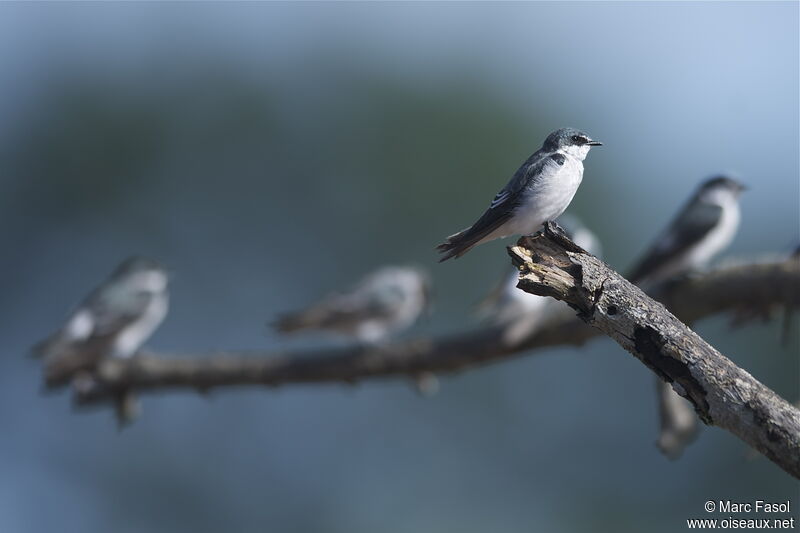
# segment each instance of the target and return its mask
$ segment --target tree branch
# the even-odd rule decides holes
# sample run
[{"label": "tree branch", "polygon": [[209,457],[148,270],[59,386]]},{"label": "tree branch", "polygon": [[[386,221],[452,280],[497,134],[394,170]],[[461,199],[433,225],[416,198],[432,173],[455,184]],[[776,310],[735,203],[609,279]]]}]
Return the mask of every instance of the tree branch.
[{"label": "tree branch", "polygon": [[[73,382],[75,403],[82,405],[116,401],[129,392],[147,392],[165,389],[192,389],[202,392],[219,387],[250,385],[276,386],[290,384],[351,383],[370,378],[405,377],[430,384],[432,375],[459,371],[520,356],[533,350],[559,345],[581,345],[601,332],[576,319],[569,319],[531,332],[517,340],[510,340],[504,327],[490,327],[433,338],[418,339],[377,346],[358,346],[297,352],[232,351],[185,355],[144,352],[128,360],[105,358],[93,352],[71,354],[45,363],[45,383],[51,389]],[[786,260],[746,264],[717,269],[702,275],[681,279],[655,289],[654,296],[668,303],[673,312],[684,321],[690,322],[725,311],[756,310],[761,313],[777,306],[788,308],[800,306],[800,260]]]},{"label": "tree branch", "polygon": [[[73,376],[81,371],[93,373],[95,383],[78,391],[78,403],[99,401],[111,391],[123,389],[190,388],[205,390],[221,386],[254,385],[276,386],[295,383],[354,382],[366,378],[406,376],[414,377],[428,373],[448,373],[519,356],[528,351],[559,345],[581,345],[601,332],[573,319],[534,332],[517,342],[506,341],[503,327],[491,327],[430,339],[419,339],[378,346],[358,346],[291,353],[279,352],[238,351],[187,355],[143,353],[129,360],[106,358],[97,364],[93,356],[75,365],[73,355],[65,361],[54,361],[46,366],[45,379],[48,386],[55,387],[68,383]],[[674,313],[688,323],[723,311],[800,305],[800,263],[790,260],[766,263],[746,264],[719,269],[700,276],[682,279],[658,290],[655,297],[668,302]]]},{"label": "tree branch", "polygon": [[[528,292],[565,301],[578,312],[579,317],[613,339],[647,366],[693,404],[697,413],[706,424],[719,426],[731,432],[762,453],[793,476],[800,478],[800,411],[718,352],[672,314],[660,303],[656,302],[601,261],[578,247],[556,226],[548,223],[543,232],[531,237],[523,237],[509,252],[521,270],[519,287]],[[705,281],[694,286],[705,286],[705,294],[687,293],[684,287],[672,290],[668,297],[677,299],[690,297],[698,312],[713,312],[737,303],[737,299],[732,293],[741,292],[736,284],[723,291],[720,286]],[[763,295],[779,296],[772,290],[754,292],[749,286],[740,290],[747,298],[767,298]],[[787,288],[797,297],[799,287],[796,278],[794,284]],[[704,301],[715,296],[714,302]]]}]

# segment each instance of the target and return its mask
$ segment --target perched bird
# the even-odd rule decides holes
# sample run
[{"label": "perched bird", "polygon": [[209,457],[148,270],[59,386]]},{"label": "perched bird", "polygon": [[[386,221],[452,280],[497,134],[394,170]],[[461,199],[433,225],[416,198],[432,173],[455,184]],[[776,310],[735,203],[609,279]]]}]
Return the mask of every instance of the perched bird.
[{"label": "perched bird", "polygon": [[[519,269],[512,267],[506,276],[487,296],[479,305],[478,310],[482,316],[497,325],[505,326],[503,337],[505,342],[512,345],[527,337],[544,325],[566,318],[574,313],[567,305],[552,298],[534,295],[517,288],[519,280]],[[575,243],[588,252],[599,257],[601,253],[600,239],[575,217],[564,216],[557,222],[564,226],[565,231]]]},{"label": "perched bird", "polygon": [[[655,284],[706,266],[711,259],[729,245],[737,232],[740,220],[739,197],[745,186],[728,176],[716,176],[705,181],[659,237],[628,277],[631,282],[644,286]],[[660,435],[656,445],[670,459],[679,458],[686,446],[695,439],[698,431],[697,418],[690,403],[675,392],[671,384],[657,378],[656,383],[661,422]]]},{"label": "perched bird", "polygon": [[717,254],[728,246],[737,232],[740,220],[739,198],[741,193],[745,188],[741,183],[727,176],[717,176],[705,181],[662,233],[627,278],[634,284],[645,284],[656,283],[704,267]]},{"label": "perched bird", "polygon": [[455,257],[460,257],[478,244],[515,234],[532,234],[546,221],[554,220],[564,212],[574,196],[582,180],[584,160],[592,146],[601,146],[600,142],[593,140],[584,132],[571,128],[563,128],[550,133],[541,148],[527,159],[503,189],[497,194],[484,214],[471,226],[451,236],[436,248],[443,254],[439,262]]},{"label": "perched bird", "polygon": [[[49,386],[62,385],[80,376],[83,371],[91,370],[103,357],[119,357],[126,358],[134,355],[165,318],[168,308],[168,272],[153,260],[141,257],[133,257],[122,262],[105,282],[91,292],[85,300],[71,313],[63,326],[33,348],[32,355],[44,358],[46,380]],[[117,414],[121,424],[133,418],[136,406],[133,396],[125,391],[119,394],[117,400]]]},{"label": "perched bird", "polygon": [[164,268],[153,260],[141,257],[132,257],[121,263],[104,283],[91,292],[87,298],[71,313],[62,327],[34,347],[33,355],[43,357],[56,357],[67,351],[89,350],[105,356],[126,357],[133,355],[150,336],[165,318],[168,308],[168,274]]},{"label": "perched bird", "polygon": [[279,332],[291,333],[303,330],[322,330],[354,338],[365,343],[376,343],[384,340],[392,334],[411,327],[430,302],[430,285],[428,277],[422,270],[410,267],[389,266],[380,269],[368,275],[346,292],[332,294],[305,309],[281,316],[274,325]]}]

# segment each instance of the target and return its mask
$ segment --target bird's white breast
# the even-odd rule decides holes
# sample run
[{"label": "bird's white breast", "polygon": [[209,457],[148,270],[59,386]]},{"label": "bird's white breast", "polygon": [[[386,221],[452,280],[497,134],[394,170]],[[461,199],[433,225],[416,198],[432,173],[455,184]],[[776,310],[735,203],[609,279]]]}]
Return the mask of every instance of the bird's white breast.
[{"label": "bird's white breast", "polygon": [[703,267],[717,254],[726,248],[732,241],[738,229],[740,221],[740,209],[737,199],[730,195],[719,196],[717,202],[722,208],[720,222],[699,242],[688,251],[685,262],[688,269],[697,269]]},{"label": "bird's white breast", "polygon": [[561,167],[545,179],[539,180],[534,187],[527,191],[522,204],[516,211],[510,224],[512,231],[508,234],[530,234],[538,230],[544,222],[554,220],[564,212],[571,202],[581,182],[584,168],[581,160],[566,153],[566,159]]},{"label": "bird's white breast", "polygon": [[147,307],[140,317],[125,328],[119,333],[114,343],[113,355],[117,357],[129,357],[135,354],[140,348],[149,338],[164,319],[168,310],[168,296],[166,292],[162,292],[154,295]]},{"label": "bird's white breast", "polygon": [[86,339],[91,335],[96,323],[91,312],[87,309],[81,309],[74,313],[64,327],[63,332],[67,340],[72,341],[81,341]]}]

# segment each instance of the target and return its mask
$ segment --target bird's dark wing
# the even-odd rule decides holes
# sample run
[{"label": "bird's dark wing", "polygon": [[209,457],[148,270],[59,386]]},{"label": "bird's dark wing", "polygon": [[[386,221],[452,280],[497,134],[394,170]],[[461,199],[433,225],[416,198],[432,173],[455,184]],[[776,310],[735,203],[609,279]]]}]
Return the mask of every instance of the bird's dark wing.
[{"label": "bird's dark wing", "polygon": [[690,202],[676,217],[668,228],[660,237],[627,278],[633,283],[638,283],[651,275],[664,265],[682,254],[702,240],[719,222],[722,215],[722,206],[707,204],[694,204]]},{"label": "bird's dark wing", "polygon": [[470,227],[449,237],[445,242],[436,247],[443,255],[439,262],[444,261],[453,257],[460,257],[484,238],[499,228],[511,218],[515,209],[519,206],[522,199],[522,192],[544,172],[550,169],[554,170],[564,164],[565,157],[560,154],[547,154],[540,150],[532,155],[518,170],[505,187],[499,191],[481,217]]},{"label": "bird's dark wing", "polygon": [[342,293],[332,294],[315,304],[305,309],[280,316],[274,324],[275,328],[281,332],[288,333],[305,329],[352,330],[364,321],[388,319],[392,316],[393,306],[383,298],[363,290],[356,290],[350,293]]},{"label": "bird's dark wing", "polygon": [[115,334],[140,318],[155,296],[147,292],[137,292],[109,289],[95,291],[84,301],[83,308],[90,310],[94,319],[93,337],[103,337]]}]

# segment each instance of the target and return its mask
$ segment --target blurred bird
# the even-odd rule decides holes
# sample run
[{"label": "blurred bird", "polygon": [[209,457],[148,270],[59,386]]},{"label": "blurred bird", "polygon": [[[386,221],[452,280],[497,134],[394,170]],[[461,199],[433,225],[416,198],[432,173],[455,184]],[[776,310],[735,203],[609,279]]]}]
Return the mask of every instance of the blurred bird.
[{"label": "blurred bird", "polygon": [[[134,355],[165,318],[168,308],[168,272],[153,260],[141,257],[132,257],[120,264],[106,281],[91,292],[85,300],[71,313],[63,326],[32,349],[32,355],[44,358],[47,383],[52,386],[65,384],[83,371],[92,369],[103,357],[119,357],[126,358]],[[117,401],[118,415],[121,423],[132,419],[136,407],[131,395],[122,392]]]},{"label": "blurred bird", "polygon": [[154,261],[143,257],[134,257],[126,260],[117,267],[108,280],[91,292],[87,298],[71,313],[64,326],[33,347],[33,355],[41,357],[57,356],[66,350],[92,347],[107,356],[130,357],[138,350],[165,318],[168,308],[168,275],[165,269]]},{"label": "blurred bird", "polygon": [[592,146],[601,146],[600,142],[593,140],[584,132],[571,128],[562,128],[551,133],[539,150],[529,157],[517,171],[505,187],[497,194],[484,214],[471,226],[451,236],[436,248],[443,254],[441,262],[454,257],[458,258],[475,246],[495,239],[517,234],[530,234],[537,230],[544,222],[555,219],[563,213],[572,200],[582,180],[584,160]]},{"label": "blurred bird", "polygon": [[660,422],[660,433],[656,445],[664,455],[673,460],[681,456],[685,448],[695,440],[699,430],[697,417],[690,403],[674,391],[670,384],[656,377],[656,385],[658,397]]},{"label": "blurred bird", "polygon": [[[503,338],[506,343],[512,345],[526,338],[545,325],[567,318],[574,314],[567,305],[552,298],[534,295],[517,288],[519,280],[519,269],[512,267],[506,276],[487,296],[478,306],[479,313],[494,324],[506,327]],[[558,222],[575,243],[588,252],[599,257],[601,253],[600,241],[579,219],[565,215],[560,218]]]},{"label": "blurred bird", "polygon": [[728,246],[737,232],[740,220],[739,198],[741,193],[746,188],[741,183],[727,176],[717,176],[704,182],[670,224],[662,233],[628,277],[629,281],[636,284],[647,284],[659,282],[704,267],[717,254]]},{"label": "blurred bird", "polygon": [[393,334],[409,328],[426,308],[430,302],[430,285],[428,275],[418,268],[391,266],[382,268],[365,277],[348,291],[330,295],[302,310],[281,316],[274,325],[279,332],[291,333],[303,330],[323,330],[354,338],[363,343],[379,343]]},{"label": "blurred bird", "polygon": [[[628,277],[631,282],[644,286],[655,284],[706,266],[711,259],[729,245],[737,232],[740,220],[739,197],[745,186],[728,176],[716,176],[705,181],[657,239],[654,244]],[[656,382],[661,422],[660,435],[656,445],[670,459],[679,458],[686,446],[696,438],[698,430],[697,418],[690,403],[675,392],[670,384],[657,377]]]}]

